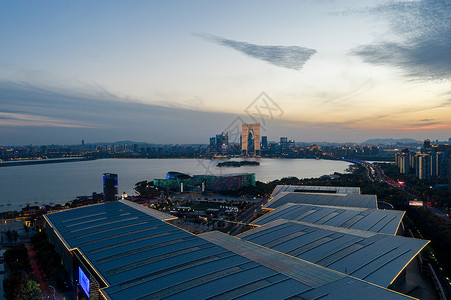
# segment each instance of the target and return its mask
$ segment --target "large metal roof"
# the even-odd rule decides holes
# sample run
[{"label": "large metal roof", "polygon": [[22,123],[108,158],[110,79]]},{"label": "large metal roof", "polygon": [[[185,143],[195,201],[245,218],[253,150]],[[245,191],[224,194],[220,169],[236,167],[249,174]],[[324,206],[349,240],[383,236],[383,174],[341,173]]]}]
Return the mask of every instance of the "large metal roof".
[{"label": "large metal roof", "polygon": [[274,190],[271,196],[273,197],[277,195],[278,193],[283,192],[308,192],[321,193],[344,194],[360,194],[360,187],[347,187],[325,186],[314,186],[292,185],[277,185]]},{"label": "large metal roof", "polygon": [[278,220],[246,232],[238,236],[243,239],[310,262],[347,274],[381,286],[388,287],[415,256],[427,245],[428,241],[423,240],[356,230],[284,220]]},{"label": "large metal roof", "polygon": [[299,204],[287,203],[252,222],[255,225],[262,225],[280,219],[299,221],[310,223],[340,227],[395,235],[405,212],[401,211],[350,207],[325,206],[305,204]]},{"label": "large metal roof", "polygon": [[108,299],[159,299],[163,298],[178,299],[202,299],[211,298],[226,299],[243,298],[254,299],[260,297],[280,299],[298,296],[309,300],[315,297],[357,299],[376,297],[387,299],[407,299],[408,297],[302,260],[219,233],[210,233],[199,237],[162,221],[165,216],[127,201],[118,201],[74,209],[52,214],[46,216],[47,221],[70,251],[78,250],[80,254],[96,271],[108,286],[101,293]]},{"label": "large metal roof", "polygon": [[273,198],[269,202],[265,204],[264,208],[269,209],[274,209],[279,207],[287,203],[311,204],[318,205],[341,206],[350,207],[377,208],[377,200],[376,195],[347,194],[324,194],[308,193],[286,192],[280,192]]},{"label": "large metal roof", "polygon": [[[268,289],[264,289],[254,293],[246,295],[249,299],[273,299],[278,298],[303,299],[377,299],[380,297],[383,299],[391,299],[392,297],[407,296],[399,294],[398,295],[385,293],[390,290],[385,290],[361,280],[311,263],[255,244],[246,242],[237,238],[218,232],[209,232],[199,236],[235,253],[279,272],[311,287],[295,295],[288,295],[292,293],[288,286],[286,290],[280,289],[275,293]],[[230,296],[223,299],[230,299]]]}]

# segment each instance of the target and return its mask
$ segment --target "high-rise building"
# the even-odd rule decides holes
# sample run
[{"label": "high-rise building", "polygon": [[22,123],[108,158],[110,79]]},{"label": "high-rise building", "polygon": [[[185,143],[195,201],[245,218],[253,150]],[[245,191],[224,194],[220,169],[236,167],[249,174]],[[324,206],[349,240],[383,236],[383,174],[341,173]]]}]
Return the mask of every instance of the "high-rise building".
[{"label": "high-rise building", "polygon": [[433,146],[432,151],[430,154],[430,165],[429,176],[432,178],[438,177],[439,173],[439,158],[440,160],[439,154],[437,151],[437,147],[435,146]]},{"label": "high-rise building", "polygon": [[295,141],[293,140],[288,140],[288,138],[286,137],[281,137],[280,140],[280,144],[281,154],[284,155],[288,155],[288,156],[292,155],[295,150]]},{"label": "high-rise building", "polygon": [[260,126],[259,122],[254,124],[242,124],[241,145],[241,149],[242,155],[248,156],[253,155],[260,155]]},{"label": "high-rise building", "polygon": [[432,146],[430,141],[431,140],[427,139],[425,140],[424,141],[424,142],[422,150],[423,153],[430,153],[431,149],[432,151]]},{"label": "high-rise building", "polygon": [[416,174],[417,178],[422,179],[427,179],[431,176],[429,174],[430,166],[430,155],[422,154],[417,154],[416,163],[415,168],[416,166]]},{"label": "high-rise building", "polygon": [[116,174],[108,173],[104,173],[103,176],[103,185],[104,201],[116,201],[118,197],[118,175]]},{"label": "high-rise building", "polygon": [[220,154],[221,153],[222,143],[222,134],[217,134],[216,137],[216,143],[215,150],[216,154]]},{"label": "high-rise building", "polygon": [[261,139],[261,150],[265,150],[268,149],[268,143],[267,136],[262,136]]},{"label": "high-rise building", "polygon": [[210,152],[213,156],[215,154],[224,155],[228,155],[229,153],[229,145],[228,132],[222,132],[222,133],[210,138]]},{"label": "high-rise building", "polygon": [[451,147],[447,144],[432,145],[429,140],[425,140],[420,153],[411,152],[407,149],[403,149],[402,151],[395,153],[395,164],[399,167],[400,173],[409,173],[411,169],[412,171],[415,170],[416,177],[423,180],[427,180],[437,178],[446,179],[449,171],[449,160],[451,152]]},{"label": "high-rise building", "polygon": [[406,148],[401,152],[402,154],[400,164],[400,172],[403,174],[408,174],[410,171],[410,152],[408,148]]},{"label": "high-rise building", "polygon": [[401,152],[395,153],[395,163],[399,168],[400,173],[404,174],[408,174],[410,171],[410,167],[414,165],[412,164],[411,163],[410,159],[411,157],[410,152],[408,148],[404,149]]},{"label": "high-rise building", "polygon": [[210,150],[210,154],[212,154],[212,155],[216,153],[216,137],[211,137],[210,140],[209,148]]},{"label": "high-rise building", "polygon": [[222,132],[221,139],[221,152],[219,152],[223,155],[228,155],[229,151],[229,145],[228,132]]}]

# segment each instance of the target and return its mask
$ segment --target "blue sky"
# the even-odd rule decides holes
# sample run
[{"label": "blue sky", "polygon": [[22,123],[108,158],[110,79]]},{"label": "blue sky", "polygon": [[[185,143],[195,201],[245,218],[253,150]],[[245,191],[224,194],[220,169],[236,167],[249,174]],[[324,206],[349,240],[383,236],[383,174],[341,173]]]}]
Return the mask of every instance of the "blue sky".
[{"label": "blue sky", "polygon": [[238,117],[246,122],[251,121],[245,110],[264,91],[282,112],[266,119],[265,133],[271,141],[285,135],[298,141],[360,142],[370,138],[385,137],[447,140],[451,135],[451,1],[311,1],[74,1],[70,2],[38,1],[0,1],[0,144],[73,144],[84,139],[88,142],[122,140],[126,139],[157,143],[207,143],[209,137],[227,128]]}]

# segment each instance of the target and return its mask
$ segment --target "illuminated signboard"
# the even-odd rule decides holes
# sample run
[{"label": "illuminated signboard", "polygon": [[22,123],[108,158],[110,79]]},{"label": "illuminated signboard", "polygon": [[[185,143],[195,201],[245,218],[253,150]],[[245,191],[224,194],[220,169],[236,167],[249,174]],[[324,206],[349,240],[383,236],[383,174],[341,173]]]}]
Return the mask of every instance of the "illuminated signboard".
[{"label": "illuminated signboard", "polygon": [[79,285],[81,286],[85,293],[88,297],[89,299],[90,293],[89,295],[90,287],[90,283],[88,278],[79,266]]}]

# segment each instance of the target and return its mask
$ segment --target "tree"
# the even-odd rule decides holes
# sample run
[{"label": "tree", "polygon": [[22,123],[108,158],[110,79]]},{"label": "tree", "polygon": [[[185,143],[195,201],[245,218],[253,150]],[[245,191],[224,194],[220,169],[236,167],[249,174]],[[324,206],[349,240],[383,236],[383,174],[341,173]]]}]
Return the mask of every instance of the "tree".
[{"label": "tree", "polygon": [[38,283],[32,280],[28,280],[26,283],[25,290],[25,299],[29,299],[29,300],[33,299],[34,300],[41,299],[41,291],[38,285]]}]

